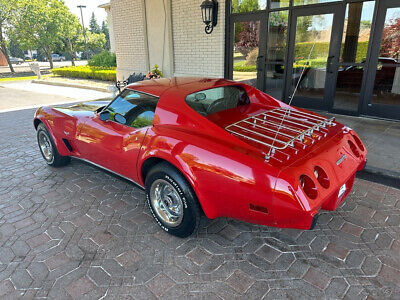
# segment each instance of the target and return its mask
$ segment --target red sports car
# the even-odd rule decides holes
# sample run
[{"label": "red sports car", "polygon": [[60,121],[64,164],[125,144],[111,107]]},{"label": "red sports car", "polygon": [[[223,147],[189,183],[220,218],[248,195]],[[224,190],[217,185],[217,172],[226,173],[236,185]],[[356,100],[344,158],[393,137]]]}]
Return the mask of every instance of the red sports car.
[{"label": "red sports car", "polygon": [[228,217],[263,225],[303,229],[309,229],[313,227],[320,210],[335,210],[350,192],[357,170],[361,170],[365,164],[367,151],[357,134],[349,128],[317,114],[289,106],[248,85],[223,79],[191,78],[170,78],[149,80],[131,84],[111,101],[94,101],[79,104],[39,108],[35,114],[34,121],[40,150],[47,163],[52,166],[66,165],[72,157],[84,160],[128,179],[145,189],[150,210],[158,224],[168,233],[181,237],[189,236],[197,228],[202,212],[209,218]]}]

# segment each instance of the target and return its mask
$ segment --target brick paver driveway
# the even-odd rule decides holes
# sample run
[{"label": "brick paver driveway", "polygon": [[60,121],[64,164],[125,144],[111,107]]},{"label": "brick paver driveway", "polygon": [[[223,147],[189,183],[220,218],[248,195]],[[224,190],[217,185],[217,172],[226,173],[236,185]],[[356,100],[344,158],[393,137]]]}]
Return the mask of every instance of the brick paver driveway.
[{"label": "brick paver driveway", "polygon": [[201,228],[197,235],[187,239],[177,239],[162,232],[152,219],[146,206],[144,192],[127,182],[74,159],[68,167],[57,169],[46,166],[39,153],[31,123],[33,110],[0,113],[0,297],[23,298],[45,297],[60,299],[67,298],[167,298],[190,297],[205,298],[291,298],[295,299],[315,297],[324,298],[400,298],[400,191],[366,181],[356,180],[354,191],[338,211],[323,213],[314,231],[284,230],[253,225],[227,219],[209,220],[203,218]]}]

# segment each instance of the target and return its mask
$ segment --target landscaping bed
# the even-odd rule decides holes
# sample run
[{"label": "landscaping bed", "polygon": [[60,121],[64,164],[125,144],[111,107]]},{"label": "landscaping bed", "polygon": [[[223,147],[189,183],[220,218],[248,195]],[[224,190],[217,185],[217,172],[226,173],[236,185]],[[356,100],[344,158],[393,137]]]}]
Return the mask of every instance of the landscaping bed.
[{"label": "landscaping bed", "polygon": [[116,67],[105,67],[83,66],[72,66],[68,67],[58,68],[52,69],[52,74],[72,78],[90,79],[94,79],[106,81],[111,81],[116,82]]}]

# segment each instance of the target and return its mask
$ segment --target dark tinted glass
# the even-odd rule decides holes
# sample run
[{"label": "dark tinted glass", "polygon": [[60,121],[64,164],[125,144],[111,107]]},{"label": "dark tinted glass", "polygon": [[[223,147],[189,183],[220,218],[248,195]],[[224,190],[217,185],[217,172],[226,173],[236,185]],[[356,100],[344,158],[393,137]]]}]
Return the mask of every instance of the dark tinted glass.
[{"label": "dark tinted glass", "polygon": [[224,86],[226,87],[221,87],[205,90],[190,94],[186,98],[186,103],[193,109],[197,112],[204,116],[212,114],[218,112],[238,107],[238,106],[250,104],[249,99],[245,91],[242,87],[236,86]]},{"label": "dark tinted glass", "polygon": [[108,107],[104,108],[111,113],[110,119],[114,121],[114,117],[117,113],[125,117],[126,121],[125,125],[130,126],[135,128],[139,128],[148,126],[152,125],[154,114],[158,100],[158,98],[153,96],[135,91],[129,90],[124,90]]}]

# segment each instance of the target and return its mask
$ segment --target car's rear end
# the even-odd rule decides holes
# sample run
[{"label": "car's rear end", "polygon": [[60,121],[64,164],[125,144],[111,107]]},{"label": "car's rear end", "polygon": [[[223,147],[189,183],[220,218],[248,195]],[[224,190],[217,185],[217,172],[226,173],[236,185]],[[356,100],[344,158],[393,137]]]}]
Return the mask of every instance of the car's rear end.
[{"label": "car's rear end", "polygon": [[355,132],[335,121],[304,110],[280,107],[273,107],[230,124],[224,128],[234,136],[263,152],[265,163],[280,169],[272,199],[275,222],[276,226],[304,229],[309,229],[315,222],[316,216],[321,209],[328,210],[335,210],[343,201],[349,193],[353,184],[356,171],[363,168],[366,158],[366,149]]}]

